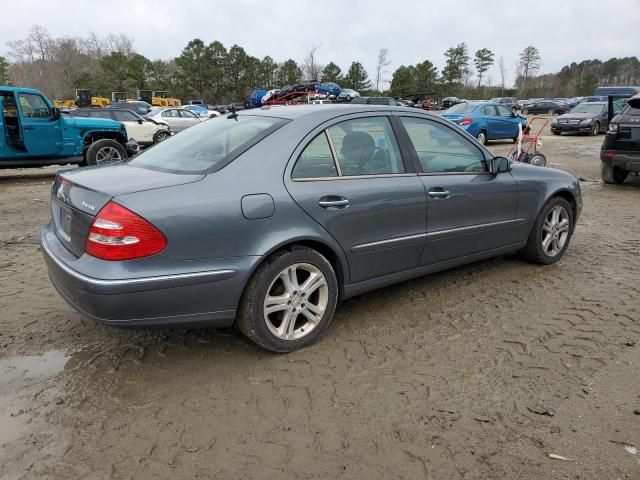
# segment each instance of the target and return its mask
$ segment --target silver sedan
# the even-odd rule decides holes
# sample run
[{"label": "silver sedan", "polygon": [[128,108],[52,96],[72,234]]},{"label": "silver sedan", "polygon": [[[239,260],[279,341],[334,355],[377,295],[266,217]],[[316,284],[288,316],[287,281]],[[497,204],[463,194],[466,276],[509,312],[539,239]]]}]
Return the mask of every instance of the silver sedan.
[{"label": "silver sedan", "polygon": [[163,122],[169,125],[170,129],[176,132],[179,132],[199,123],[202,121],[199,117],[189,110],[182,108],[154,108],[145,116],[158,122]]}]

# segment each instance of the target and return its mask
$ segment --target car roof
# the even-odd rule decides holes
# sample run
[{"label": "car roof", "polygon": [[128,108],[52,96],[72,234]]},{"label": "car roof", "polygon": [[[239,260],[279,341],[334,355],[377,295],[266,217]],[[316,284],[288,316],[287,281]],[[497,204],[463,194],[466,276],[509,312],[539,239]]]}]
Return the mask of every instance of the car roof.
[{"label": "car roof", "polygon": [[17,93],[26,93],[43,94],[39,90],[31,88],[16,87],[10,86],[6,86],[2,85],[1,87],[0,85],[0,90],[5,91],[11,91]]},{"label": "car roof", "polygon": [[274,106],[264,106],[260,108],[252,109],[247,109],[235,112],[241,116],[260,116],[275,117],[290,120],[294,120],[305,117],[318,117],[319,122],[341,116],[355,113],[374,112],[387,113],[394,112],[419,113],[436,118],[440,117],[425,111],[421,111],[414,108],[383,105],[376,105],[360,104],[356,105],[346,104],[310,104],[308,105]]}]

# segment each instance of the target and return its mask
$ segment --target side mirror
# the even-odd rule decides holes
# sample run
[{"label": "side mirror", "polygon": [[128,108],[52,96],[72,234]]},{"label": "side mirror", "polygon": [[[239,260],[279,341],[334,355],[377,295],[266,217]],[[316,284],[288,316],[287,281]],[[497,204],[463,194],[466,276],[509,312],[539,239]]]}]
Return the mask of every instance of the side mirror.
[{"label": "side mirror", "polygon": [[61,112],[60,108],[56,107],[54,107],[52,114],[52,116],[54,120],[58,120],[61,116]]},{"label": "side mirror", "polygon": [[494,176],[500,173],[504,173],[510,171],[511,167],[510,161],[507,158],[498,156],[493,158],[489,161],[489,170]]}]

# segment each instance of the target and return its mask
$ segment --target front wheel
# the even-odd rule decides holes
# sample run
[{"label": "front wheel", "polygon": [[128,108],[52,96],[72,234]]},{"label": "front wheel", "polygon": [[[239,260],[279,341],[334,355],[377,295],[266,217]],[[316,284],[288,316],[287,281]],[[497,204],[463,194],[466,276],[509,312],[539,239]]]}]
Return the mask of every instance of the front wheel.
[{"label": "front wheel", "polygon": [[153,139],[154,143],[159,143],[169,138],[170,138],[171,134],[167,131],[166,130],[163,130],[156,132]]},{"label": "front wheel", "polygon": [[593,136],[597,136],[600,132],[600,126],[599,122],[595,122],[592,126],[590,131],[590,135]]},{"label": "front wheel", "polygon": [[618,168],[604,162],[601,162],[601,177],[604,182],[608,184],[622,184],[628,178],[629,172]]},{"label": "front wheel", "polygon": [[550,115],[554,115],[555,111],[553,109],[549,109],[551,110],[548,110],[548,114]]},{"label": "front wheel", "polygon": [[568,201],[561,197],[554,197],[543,208],[535,223],[528,239],[527,244],[522,253],[527,260],[534,262],[548,265],[557,262],[564,254],[568,246],[573,230],[573,211]]},{"label": "front wheel", "polygon": [[528,163],[534,166],[542,167],[546,166],[546,158],[543,154],[539,153],[535,153],[535,154],[529,157],[529,161]]},{"label": "front wheel", "polygon": [[303,247],[295,247],[278,252],[270,257],[254,274],[245,288],[238,313],[237,326],[250,339],[261,347],[274,352],[286,353],[302,348],[316,341],[331,322],[337,304],[338,292],[337,278],[331,263],[317,251]]},{"label": "front wheel", "polygon": [[525,116],[528,115],[529,111],[529,110],[525,108],[525,109],[522,110],[522,112]]},{"label": "front wheel", "polygon": [[126,150],[120,143],[115,140],[109,139],[101,139],[92,143],[87,150],[85,157],[86,164],[90,166],[102,166],[120,162],[125,160],[128,158]]}]

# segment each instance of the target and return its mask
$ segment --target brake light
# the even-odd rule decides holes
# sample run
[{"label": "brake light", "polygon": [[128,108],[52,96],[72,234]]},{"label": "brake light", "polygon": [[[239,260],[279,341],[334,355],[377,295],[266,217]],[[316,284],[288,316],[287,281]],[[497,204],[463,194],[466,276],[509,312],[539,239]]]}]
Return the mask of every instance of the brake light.
[{"label": "brake light", "polygon": [[467,117],[469,118],[466,118],[462,119],[459,123],[461,126],[465,126],[470,124],[473,122],[473,118]]},{"label": "brake light", "polygon": [[86,241],[85,252],[95,257],[106,260],[127,260],[144,257],[156,254],[163,250],[167,244],[165,236],[152,224],[130,210],[114,202],[109,202],[97,214],[90,227]]},{"label": "brake light", "polygon": [[604,151],[603,153],[603,157],[608,160],[612,160],[615,154],[615,152],[613,151]]}]

